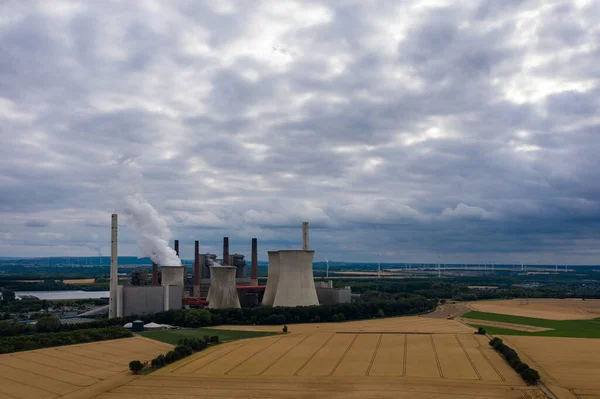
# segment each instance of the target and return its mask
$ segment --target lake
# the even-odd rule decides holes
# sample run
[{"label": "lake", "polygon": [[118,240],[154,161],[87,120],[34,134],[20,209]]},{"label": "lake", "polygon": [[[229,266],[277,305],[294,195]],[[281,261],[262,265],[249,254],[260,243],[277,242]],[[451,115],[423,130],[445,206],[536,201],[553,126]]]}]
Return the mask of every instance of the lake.
[{"label": "lake", "polygon": [[19,291],[15,292],[17,297],[24,296],[33,296],[38,298],[41,300],[61,300],[70,299],[109,298],[109,291],[93,291],[71,290],[62,290],[60,291]]}]

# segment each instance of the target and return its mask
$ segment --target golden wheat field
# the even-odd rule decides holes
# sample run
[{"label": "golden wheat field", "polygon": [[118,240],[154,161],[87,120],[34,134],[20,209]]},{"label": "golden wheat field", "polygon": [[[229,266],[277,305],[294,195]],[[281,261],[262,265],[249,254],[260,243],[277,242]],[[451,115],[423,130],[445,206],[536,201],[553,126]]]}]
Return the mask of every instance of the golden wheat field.
[{"label": "golden wheat field", "polygon": [[592,319],[600,316],[600,300],[562,299],[514,299],[510,300],[486,301],[469,303],[469,306],[474,310],[485,312],[527,317],[558,320]]},{"label": "golden wheat field", "polygon": [[[242,340],[216,346],[159,370],[150,375],[136,378],[130,382],[113,388],[97,397],[101,399],[161,399],[174,397],[183,398],[311,398],[316,397],[341,398],[412,398],[544,398],[543,394],[536,387],[527,387],[517,375],[489,346],[485,337],[473,334],[473,329],[453,320],[418,317],[404,317],[355,322],[291,325],[289,334]],[[264,330],[281,330],[280,326],[261,327],[249,326],[245,329]]]},{"label": "golden wheat field", "polygon": [[513,336],[502,336],[501,338],[510,346],[518,352],[523,361],[529,364],[540,372],[542,379],[559,398],[600,398],[600,339],[576,338],[539,337]]},{"label": "golden wheat field", "polygon": [[31,351],[0,355],[0,399],[17,399],[90,398],[106,390],[122,379],[129,378],[128,363],[133,360],[145,361],[170,350],[172,346],[156,341],[138,337],[123,339],[42,349]]}]

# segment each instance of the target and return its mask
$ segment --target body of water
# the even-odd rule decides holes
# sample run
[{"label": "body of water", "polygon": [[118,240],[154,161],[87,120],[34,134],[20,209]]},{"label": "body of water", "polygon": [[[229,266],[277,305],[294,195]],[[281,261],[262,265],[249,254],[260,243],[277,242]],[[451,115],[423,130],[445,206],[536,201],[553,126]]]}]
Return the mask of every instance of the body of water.
[{"label": "body of water", "polygon": [[17,297],[26,296],[33,296],[38,298],[41,300],[63,300],[70,299],[109,298],[109,291],[93,291],[71,290],[63,290],[61,291],[21,291],[15,292]]}]

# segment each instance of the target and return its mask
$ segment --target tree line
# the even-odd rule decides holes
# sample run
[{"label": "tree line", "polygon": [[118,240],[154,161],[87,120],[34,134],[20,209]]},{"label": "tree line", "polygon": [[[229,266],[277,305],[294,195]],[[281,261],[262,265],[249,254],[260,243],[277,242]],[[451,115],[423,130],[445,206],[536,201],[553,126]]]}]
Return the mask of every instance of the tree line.
[{"label": "tree line", "polygon": [[120,326],[110,326],[112,327],[83,329],[67,332],[61,332],[41,333],[28,335],[4,337],[0,338],[0,353],[9,353],[51,347],[99,341],[131,337],[133,336],[132,332]]},{"label": "tree line", "polygon": [[489,345],[495,350],[502,355],[509,364],[521,377],[528,385],[535,385],[540,380],[540,376],[537,370],[530,368],[528,364],[522,362],[516,351],[503,343],[502,339],[496,337],[489,341]]}]

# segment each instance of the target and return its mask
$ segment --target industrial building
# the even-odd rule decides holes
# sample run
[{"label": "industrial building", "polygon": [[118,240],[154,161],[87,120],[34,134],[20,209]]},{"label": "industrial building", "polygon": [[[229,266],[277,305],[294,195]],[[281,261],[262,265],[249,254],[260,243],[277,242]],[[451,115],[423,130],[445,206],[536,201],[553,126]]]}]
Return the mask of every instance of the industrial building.
[{"label": "industrial building", "polygon": [[[191,276],[187,276],[187,266],[173,266],[152,264],[152,274],[150,278],[145,270],[133,270],[130,285],[117,285],[118,273],[118,232],[117,215],[113,213],[111,229],[111,266],[110,279],[109,318],[148,314],[190,306],[217,308],[238,308],[242,306],[307,306],[350,302],[351,294],[349,287],[342,289],[334,289],[331,283],[315,285],[312,267],[315,252],[308,249],[308,223],[304,222],[302,232],[303,244],[301,250],[290,250],[268,251],[269,263],[267,286],[258,286],[258,261],[257,238],[252,239],[251,277],[246,276],[247,265],[243,254],[229,254],[229,238],[223,237],[223,254],[220,265],[216,254],[199,254],[199,242],[195,240],[194,263]],[[174,246],[175,251],[179,257],[179,241],[175,239]]]}]

